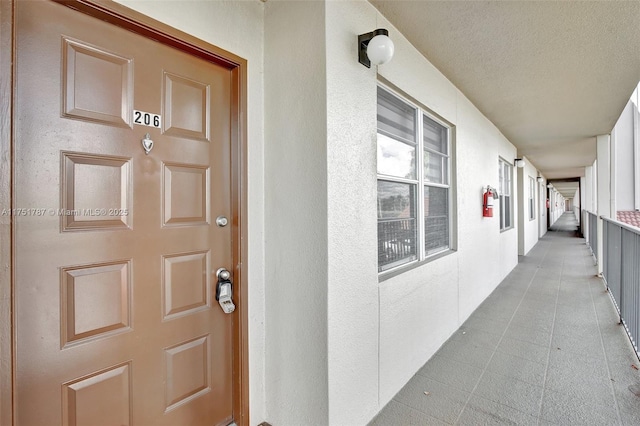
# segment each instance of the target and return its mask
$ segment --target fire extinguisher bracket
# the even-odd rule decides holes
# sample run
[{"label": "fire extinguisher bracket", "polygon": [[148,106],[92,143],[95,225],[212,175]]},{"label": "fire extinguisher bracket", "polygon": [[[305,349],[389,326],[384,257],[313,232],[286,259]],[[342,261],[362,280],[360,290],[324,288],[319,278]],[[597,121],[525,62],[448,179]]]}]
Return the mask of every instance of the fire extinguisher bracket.
[{"label": "fire extinguisher bracket", "polygon": [[494,199],[498,197],[497,189],[487,186],[483,188],[483,217],[493,217],[493,211]]}]

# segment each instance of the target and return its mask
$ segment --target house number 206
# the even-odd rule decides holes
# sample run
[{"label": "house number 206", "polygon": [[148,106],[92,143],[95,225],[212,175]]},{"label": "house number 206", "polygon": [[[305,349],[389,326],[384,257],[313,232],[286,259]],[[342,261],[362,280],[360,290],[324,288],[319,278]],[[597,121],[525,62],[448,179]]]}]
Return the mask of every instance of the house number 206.
[{"label": "house number 206", "polygon": [[161,128],[161,116],[157,114],[150,113],[142,111],[135,110],[133,111],[134,117],[134,123],[140,125],[157,128]]}]

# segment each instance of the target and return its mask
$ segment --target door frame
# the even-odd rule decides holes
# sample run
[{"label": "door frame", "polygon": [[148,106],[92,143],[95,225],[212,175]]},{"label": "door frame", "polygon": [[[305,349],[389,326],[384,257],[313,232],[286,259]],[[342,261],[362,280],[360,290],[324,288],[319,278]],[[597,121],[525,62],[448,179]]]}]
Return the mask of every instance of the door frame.
[{"label": "door frame", "polygon": [[[247,151],[247,60],[110,0],[51,0],[71,8],[159,42],[228,69],[231,73],[232,89],[231,118],[231,162],[232,214],[231,223],[235,297],[236,308],[233,320],[233,360],[233,409],[234,421],[240,426],[249,425],[248,300],[247,269],[248,262]],[[15,34],[14,13],[16,0],[2,0],[0,4],[0,91],[0,210],[7,207],[14,208],[14,147],[16,142],[14,133],[15,77]],[[0,216],[0,424],[14,425],[15,342],[14,323],[15,304],[14,297],[15,273],[14,254],[15,240],[14,221],[10,216]]]}]

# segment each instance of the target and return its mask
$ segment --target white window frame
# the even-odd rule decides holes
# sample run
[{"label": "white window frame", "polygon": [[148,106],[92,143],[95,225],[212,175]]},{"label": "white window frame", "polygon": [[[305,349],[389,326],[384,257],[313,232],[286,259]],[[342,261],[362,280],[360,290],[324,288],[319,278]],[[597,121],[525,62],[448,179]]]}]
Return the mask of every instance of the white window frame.
[{"label": "white window frame", "polygon": [[529,219],[530,221],[535,220],[535,215],[536,211],[535,206],[535,193],[536,185],[535,180],[533,177],[529,176],[529,202],[528,206],[529,214]]},{"label": "white window frame", "polygon": [[[453,126],[438,117],[426,108],[400,94],[395,90],[379,82],[378,87],[410,107],[415,109],[416,145],[415,165],[416,179],[409,179],[377,173],[377,182],[382,181],[413,184],[416,189],[416,196],[417,254],[416,259],[401,263],[383,270],[378,267],[378,272],[381,279],[385,279],[427,262],[434,260],[455,251],[454,230],[455,222],[455,181],[452,175],[455,170],[454,158],[455,159],[453,132]],[[432,253],[426,254],[425,197],[425,187],[447,188],[448,240],[448,246]],[[447,155],[424,147],[424,124],[423,120],[425,116],[442,126],[446,129]],[[424,151],[432,151],[447,159],[446,184],[428,182],[425,177],[424,168]]]},{"label": "white window frame", "polygon": [[[506,231],[514,228],[513,205],[513,165],[502,158],[499,158],[499,186],[498,190],[499,194],[500,222],[500,231]],[[506,214],[508,208],[509,213],[510,223],[508,224],[505,223],[507,215]],[[506,201],[506,197],[508,197],[508,204]]]}]

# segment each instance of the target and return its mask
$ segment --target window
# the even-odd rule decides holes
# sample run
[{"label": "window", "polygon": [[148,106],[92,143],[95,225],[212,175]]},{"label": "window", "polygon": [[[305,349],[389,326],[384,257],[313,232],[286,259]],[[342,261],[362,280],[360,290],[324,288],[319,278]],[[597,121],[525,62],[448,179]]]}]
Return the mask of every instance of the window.
[{"label": "window", "polygon": [[510,228],[513,226],[512,219],[512,174],[513,167],[500,158],[499,161],[499,190],[500,212],[500,230],[505,230]]},{"label": "window", "polygon": [[533,177],[529,177],[529,219],[534,221],[535,217],[535,203],[534,199],[535,195],[535,181]]},{"label": "window", "polygon": [[378,271],[383,272],[449,250],[451,237],[451,189],[450,185],[451,153],[450,128],[429,115],[423,110],[383,88],[378,86],[377,118],[378,122],[377,145],[378,201],[377,211],[378,223]]}]

